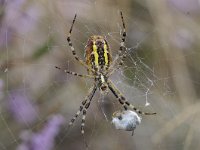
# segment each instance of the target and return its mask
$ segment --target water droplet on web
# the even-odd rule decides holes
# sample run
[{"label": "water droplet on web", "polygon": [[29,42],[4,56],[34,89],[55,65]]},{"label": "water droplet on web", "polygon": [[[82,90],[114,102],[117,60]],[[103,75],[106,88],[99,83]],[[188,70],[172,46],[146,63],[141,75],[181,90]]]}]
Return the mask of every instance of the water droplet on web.
[{"label": "water droplet on web", "polygon": [[150,103],[146,101],[145,106],[149,106],[150,104]]},{"label": "water droplet on web", "polygon": [[8,70],[8,68],[7,68],[4,70],[5,74]]}]

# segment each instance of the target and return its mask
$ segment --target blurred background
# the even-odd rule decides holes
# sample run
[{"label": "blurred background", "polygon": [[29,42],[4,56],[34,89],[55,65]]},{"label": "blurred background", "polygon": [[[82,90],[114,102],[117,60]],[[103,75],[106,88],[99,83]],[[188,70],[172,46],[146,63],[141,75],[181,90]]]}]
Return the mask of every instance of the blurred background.
[{"label": "blurred background", "polygon": [[[198,150],[200,146],[200,121],[198,117],[200,110],[199,92],[200,88],[200,15],[200,0],[194,0],[110,0],[59,0],[55,1],[41,0],[0,0],[0,150],[58,150],[85,149],[85,141],[87,142],[89,149],[124,150],[140,149],[165,150],[189,149]],[[122,25],[119,11],[123,12],[127,33],[126,46],[128,51],[128,55],[122,68],[116,71],[110,78],[130,102],[144,111],[157,112],[157,116],[142,116],[142,122],[136,129],[133,137],[130,132],[117,130],[112,126],[111,121],[113,112],[122,109],[119,103],[111,93],[104,97],[98,92],[95,95],[86,117],[85,138],[82,137],[80,132],[81,116],[75,123],[73,127],[67,130],[67,125],[78,109],[93,82],[89,79],[80,78],[68,75],[54,67],[56,66],[83,74],[87,74],[86,70],[74,59],[66,40],[75,12],[78,16],[72,32],[72,42],[79,56],[84,60],[84,49],[88,38],[92,35],[103,35],[109,43],[114,60],[119,48]]]}]

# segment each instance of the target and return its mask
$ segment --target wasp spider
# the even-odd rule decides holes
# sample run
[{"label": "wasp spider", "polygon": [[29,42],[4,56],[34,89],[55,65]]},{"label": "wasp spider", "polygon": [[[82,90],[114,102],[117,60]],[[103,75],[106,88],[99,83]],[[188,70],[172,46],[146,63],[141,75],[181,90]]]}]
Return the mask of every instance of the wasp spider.
[{"label": "wasp spider", "polygon": [[[85,50],[85,61],[78,57],[71,41],[71,35],[74,23],[75,23],[76,17],[77,15],[75,14],[67,39],[69,46],[71,49],[72,53],[76,60],[86,68],[88,72],[88,75],[84,75],[73,72],[67,70],[63,70],[66,73],[81,77],[90,78],[94,80],[93,86],[90,89],[88,94],[82,102],[82,103],[79,109],[71,120],[69,124],[69,126],[73,125],[73,124],[77,118],[80,114],[82,112],[81,132],[83,136],[84,134],[84,130],[86,114],[96,90],[99,89],[102,94],[107,94],[109,89],[126,111],[128,108],[132,109],[136,112],[143,115],[153,115],[157,113],[155,113],[143,112],[136,108],[134,105],[130,104],[122,94],[115,86],[109,78],[110,75],[117,69],[121,66],[123,65],[123,61],[126,57],[126,49],[125,45],[126,33],[124,19],[121,11],[120,13],[123,27],[123,31],[121,39],[120,46],[118,53],[118,54],[113,62],[110,50],[108,43],[104,37],[99,35],[94,35],[89,38],[86,45]],[[58,67],[55,68],[59,69],[62,70],[62,69]]]}]

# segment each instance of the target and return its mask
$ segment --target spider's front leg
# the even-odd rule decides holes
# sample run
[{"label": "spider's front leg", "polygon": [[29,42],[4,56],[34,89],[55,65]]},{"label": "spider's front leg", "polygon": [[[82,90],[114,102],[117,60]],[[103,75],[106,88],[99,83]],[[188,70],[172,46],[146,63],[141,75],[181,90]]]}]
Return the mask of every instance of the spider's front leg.
[{"label": "spider's front leg", "polygon": [[122,56],[126,49],[125,45],[126,35],[126,29],[124,19],[122,12],[121,10],[120,13],[120,14],[122,22],[123,27],[123,31],[120,44],[119,52],[118,53],[119,57],[123,57]]},{"label": "spider's front leg", "polygon": [[76,76],[85,78],[89,78],[94,79],[95,77],[91,75],[85,75],[81,74],[71,71],[64,69],[63,69],[59,67],[55,66],[55,68],[60,70],[64,72],[65,73],[70,74]]},{"label": "spider's front leg", "polygon": [[[127,33],[126,35],[126,30],[124,18],[121,10],[120,13],[123,29],[121,38],[120,47],[118,51],[118,53],[116,59],[113,61],[112,66],[111,68],[115,68],[116,64],[117,65],[116,69],[119,69],[123,64],[125,57],[126,59],[127,53],[125,45],[126,37]],[[111,70],[111,72],[109,74],[111,75],[115,70]]]},{"label": "spider's front leg", "polygon": [[95,71],[92,69],[87,65],[86,64],[76,53],[76,52],[71,40],[71,35],[73,28],[74,22],[75,24],[76,16],[77,16],[75,13],[74,19],[73,19],[71,27],[67,38],[68,43],[73,55],[77,61],[81,64],[87,69],[91,70],[93,72]]},{"label": "spider's front leg", "polygon": [[126,111],[128,108],[129,107],[138,113],[144,115],[154,115],[157,113],[153,112],[154,113],[148,112],[143,112],[141,111],[125,99],[125,98],[121,93],[109,79],[108,84],[108,86],[112,93],[113,93],[120,103],[124,108]]}]

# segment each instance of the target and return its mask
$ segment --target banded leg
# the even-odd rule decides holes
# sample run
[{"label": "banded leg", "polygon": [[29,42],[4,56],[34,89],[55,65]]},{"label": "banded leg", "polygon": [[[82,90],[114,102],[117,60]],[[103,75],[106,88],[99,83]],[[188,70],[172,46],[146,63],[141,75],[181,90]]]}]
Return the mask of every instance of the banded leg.
[{"label": "banded leg", "polygon": [[[115,65],[118,65],[120,68],[123,64],[123,62],[126,57],[126,49],[125,45],[126,35],[126,29],[124,19],[122,12],[121,10],[120,12],[122,22],[123,30],[123,31],[120,44],[120,48],[119,49],[118,54],[115,60],[113,61],[111,69],[112,67],[113,69]],[[111,72],[114,72],[112,69]]]},{"label": "banded leg", "polygon": [[84,108],[85,110],[85,108],[89,99],[90,102],[93,97],[95,93],[97,88],[96,85],[93,85],[88,94],[82,102],[82,103],[79,109],[76,113],[75,115],[71,120],[69,124],[69,126],[72,126],[75,121],[83,110]]},{"label": "banded leg", "polygon": [[90,67],[86,65],[84,61],[80,58],[79,57],[76,53],[75,48],[73,46],[71,39],[71,35],[73,28],[74,22],[75,24],[76,16],[77,16],[75,13],[74,19],[73,19],[71,27],[68,35],[67,40],[73,55],[77,61],[85,67],[93,72],[94,72],[94,70],[90,68]]},{"label": "banded leg", "polygon": [[82,104],[79,109],[76,113],[75,115],[71,120],[69,124],[69,126],[72,126],[75,121],[78,117],[82,111],[85,104],[83,104],[87,101],[85,99],[82,103]]},{"label": "banded leg", "polygon": [[89,100],[85,105],[83,110],[83,114],[81,124],[81,133],[83,136],[84,132],[85,121],[87,110],[89,107],[91,102],[94,95],[94,93],[91,98]]},{"label": "banded leg", "polygon": [[108,81],[108,86],[112,93],[113,93],[120,103],[124,108],[125,110],[129,109],[126,107],[129,107],[138,113],[144,115],[154,115],[157,113],[152,112],[154,113],[148,112],[143,112],[141,111],[133,105],[128,102],[125,98],[120,92],[114,85],[111,81]]},{"label": "banded leg", "polygon": [[84,132],[85,120],[87,111],[85,108],[83,111],[83,114],[81,124],[81,133],[83,136]]},{"label": "banded leg", "polygon": [[121,18],[123,27],[123,31],[121,39],[119,52],[119,56],[123,55],[121,54],[126,50],[125,43],[124,45],[126,38],[126,31],[125,24],[123,16],[122,11],[120,11]]},{"label": "banded leg", "polygon": [[64,72],[65,73],[69,74],[80,77],[87,78],[93,78],[94,80],[94,76],[89,75],[85,75],[79,74],[75,72],[69,71],[65,69],[63,69],[59,67],[56,66],[54,67]]},{"label": "banded leg", "polygon": [[[110,76],[117,70],[121,68],[124,63],[124,59],[126,58],[126,54],[126,53],[122,55],[124,56],[122,56],[120,61],[119,62],[118,64],[116,61],[116,63],[112,65],[113,66],[109,68],[112,68],[108,71],[107,75]],[[118,65],[116,66],[114,68],[114,65]],[[119,58],[115,59],[118,60],[118,59]]]},{"label": "banded leg", "polygon": [[121,10],[120,12],[122,22],[123,30],[123,31],[121,39],[120,46],[118,53],[118,54],[120,61],[118,61],[116,62],[122,63],[121,60],[125,55],[123,55],[126,51],[125,43],[126,37],[126,29],[124,19],[122,12]]}]

